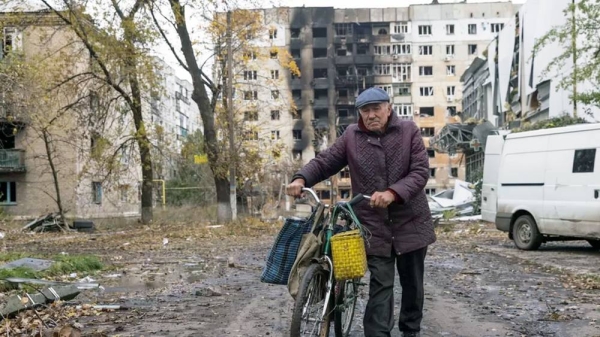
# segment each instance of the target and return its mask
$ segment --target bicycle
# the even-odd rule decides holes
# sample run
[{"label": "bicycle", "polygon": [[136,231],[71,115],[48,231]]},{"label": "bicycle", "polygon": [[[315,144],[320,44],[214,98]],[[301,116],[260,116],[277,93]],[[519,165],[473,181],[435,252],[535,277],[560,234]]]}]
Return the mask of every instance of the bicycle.
[{"label": "bicycle", "polygon": [[[345,224],[343,232],[354,229],[362,229],[360,222],[354,213],[353,206],[364,200],[370,200],[370,196],[359,194],[347,202],[340,201],[332,208],[322,202],[313,190],[308,188],[303,188],[302,192],[308,192],[315,200],[317,204],[312,213],[313,224],[311,230],[322,242],[318,255],[312,260],[305,272],[300,283],[293,312],[290,333],[290,337],[311,336],[317,336],[324,337],[329,336],[331,317],[334,322],[335,337],[347,337],[350,332],[358,295],[359,286],[365,285],[359,282],[361,278],[336,281],[331,249],[331,238],[334,236],[338,220],[343,220]],[[316,312],[313,318],[309,306],[315,299]],[[309,323],[314,323],[313,328],[308,328]],[[330,212],[325,211],[330,207]],[[307,323],[304,328],[302,323]]]}]

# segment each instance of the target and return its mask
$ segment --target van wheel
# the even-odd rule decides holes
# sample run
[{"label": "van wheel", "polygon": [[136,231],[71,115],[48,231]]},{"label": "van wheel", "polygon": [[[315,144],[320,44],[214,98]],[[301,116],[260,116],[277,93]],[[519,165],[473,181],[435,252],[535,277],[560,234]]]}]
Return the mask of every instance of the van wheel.
[{"label": "van wheel", "polygon": [[539,232],[536,224],[534,219],[529,215],[522,215],[514,221],[513,229],[513,233],[512,231],[514,241],[517,248],[524,250],[537,250],[540,246],[543,240],[542,236]]},{"label": "van wheel", "polygon": [[596,240],[590,239],[591,240],[587,240],[590,245],[595,249],[600,250],[600,240]]}]

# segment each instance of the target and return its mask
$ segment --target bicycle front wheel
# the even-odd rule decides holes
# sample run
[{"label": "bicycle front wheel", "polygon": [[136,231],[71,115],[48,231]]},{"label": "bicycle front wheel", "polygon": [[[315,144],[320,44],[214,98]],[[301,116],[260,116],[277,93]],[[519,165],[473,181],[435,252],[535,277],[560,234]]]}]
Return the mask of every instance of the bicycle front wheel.
[{"label": "bicycle front wheel", "polygon": [[292,317],[290,333],[290,337],[313,336],[328,336],[329,330],[329,319],[322,317],[323,310],[330,303],[325,303],[326,295],[326,286],[328,281],[329,273],[321,265],[314,263],[308,267],[300,284],[296,300]]},{"label": "bicycle front wheel", "polygon": [[336,284],[335,298],[334,325],[335,337],[348,337],[351,331],[352,322],[354,317],[356,303],[358,296],[358,280],[345,280]]}]

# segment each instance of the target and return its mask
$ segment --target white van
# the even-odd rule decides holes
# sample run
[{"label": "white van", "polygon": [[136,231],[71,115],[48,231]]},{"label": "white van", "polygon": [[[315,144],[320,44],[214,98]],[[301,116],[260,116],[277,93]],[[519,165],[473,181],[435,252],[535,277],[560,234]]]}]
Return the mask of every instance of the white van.
[{"label": "white van", "polygon": [[524,132],[505,135],[489,135],[486,142],[481,207],[483,220],[496,223],[497,229],[508,233],[518,248],[525,250],[535,250],[544,242],[556,240],[586,240],[595,248],[600,249],[600,123],[595,123]]}]

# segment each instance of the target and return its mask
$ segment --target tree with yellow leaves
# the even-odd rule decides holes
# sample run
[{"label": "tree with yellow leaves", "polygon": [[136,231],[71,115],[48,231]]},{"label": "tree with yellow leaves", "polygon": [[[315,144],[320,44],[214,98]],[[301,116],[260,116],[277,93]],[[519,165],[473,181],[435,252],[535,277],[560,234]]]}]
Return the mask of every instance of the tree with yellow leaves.
[{"label": "tree with yellow leaves", "polygon": [[[230,182],[228,176],[231,164],[236,168],[238,182],[241,176],[257,171],[263,162],[265,147],[260,144],[259,126],[254,113],[258,113],[258,109],[266,109],[261,101],[270,98],[259,98],[258,91],[267,92],[273,100],[279,100],[283,107],[280,111],[287,112],[293,109],[292,100],[273,87],[271,83],[247,83],[250,78],[258,79],[258,71],[244,69],[243,65],[258,57],[259,52],[266,49],[255,38],[259,36],[268,36],[270,28],[262,11],[234,10],[235,4],[210,1],[199,4],[195,8],[178,0],[157,0],[149,2],[150,12],[159,31],[180,65],[190,74],[194,87],[192,98],[199,107],[204,127],[204,142],[209,164],[213,173],[217,195],[218,211],[218,222],[222,223],[231,220],[233,216],[230,200]],[[194,13],[204,21],[200,28],[205,38],[204,43],[193,40],[192,29],[189,23],[190,16]],[[299,71],[292,58],[281,51],[274,56],[289,72],[299,76]],[[234,59],[232,81],[233,91],[229,92],[227,65],[227,47],[230,47]],[[232,153],[226,145],[230,129],[235,130],[237,135],[234,139],[236,152]],[[207,64],[199,59],[209,53],[215,57],[204,57],[212,61],[214,71],[211,79],[210,70],[203,67]],[[232,122],[226,115],[229,108],[227,98],[237,97],[232,108],[235,116]],[[230,10],[232,14],[231,27],[227,25],[225,12]],[[271,75],[274,81],[281,81],[286,75],[283,71],[279,76]],[[170,38],[169,26],[173,27],[178,41]],[[231,46],[226,46],[228,29],[231,33]],[[273,53],[269,52],[261,55],[271,58]],[[176,50],[180,45],[181,54]],[[229,123],[236,124],[232,128]]]}]

